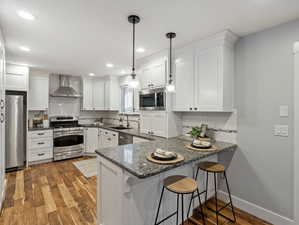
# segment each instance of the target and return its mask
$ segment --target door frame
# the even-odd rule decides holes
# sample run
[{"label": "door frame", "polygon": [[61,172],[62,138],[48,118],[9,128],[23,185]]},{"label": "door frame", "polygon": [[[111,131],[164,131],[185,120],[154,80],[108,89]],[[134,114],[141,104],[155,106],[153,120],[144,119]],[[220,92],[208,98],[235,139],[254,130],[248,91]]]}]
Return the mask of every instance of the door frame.
[{"label": "door frame", "polygon": [[299,41],[294,43],[294,96],[294,225],[299,223],[299,149],[299,97]]}]

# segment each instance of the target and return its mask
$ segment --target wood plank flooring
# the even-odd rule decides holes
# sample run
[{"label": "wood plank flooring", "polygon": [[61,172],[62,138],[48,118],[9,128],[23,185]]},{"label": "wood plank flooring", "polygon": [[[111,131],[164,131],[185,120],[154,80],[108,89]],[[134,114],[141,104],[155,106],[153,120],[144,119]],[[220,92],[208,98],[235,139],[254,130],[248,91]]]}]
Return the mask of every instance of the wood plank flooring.
[{"label": "wood plank flooring", "polygon": [[[0,225],[96,225],[96,177],[86,178],[83,175],[71,162],[91,158],[85,157],[83,158],[35,165],[21,171],[7,173],[7,192],[3,210],[0,219]],[[237,221],[236,225],[271,225],[240,210],[236,210],[237,217]],[[213,214],[206,211],[208,218],[208,225],[214,224],[216,218]],[[195,223],[185,223],[185,225],[190,224],[201,224],[199,217],[195,213],[193,217]],[[231,224],[220,218],[221,224]],[[213,199],[209,202],[212,208]],[[230,215],[228,209],[224,213]]]}]

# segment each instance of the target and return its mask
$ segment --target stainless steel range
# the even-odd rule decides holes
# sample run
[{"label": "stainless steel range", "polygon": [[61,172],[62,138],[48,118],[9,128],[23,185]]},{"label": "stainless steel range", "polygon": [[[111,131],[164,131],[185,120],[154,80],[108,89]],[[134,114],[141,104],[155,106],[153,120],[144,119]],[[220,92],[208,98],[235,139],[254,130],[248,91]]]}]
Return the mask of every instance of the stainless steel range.
[{"label": "stainless steel range", "polygon": [[69,116],[65,117],[60,116],[58,117],[52,117],[50,120],[50,124],[53,129],[53,136],[54,138],[53,142],[54,146],[54,161],[78,157],[82,156],[84,152],[84,132],[83,128],[79,126],[77,118]]}]

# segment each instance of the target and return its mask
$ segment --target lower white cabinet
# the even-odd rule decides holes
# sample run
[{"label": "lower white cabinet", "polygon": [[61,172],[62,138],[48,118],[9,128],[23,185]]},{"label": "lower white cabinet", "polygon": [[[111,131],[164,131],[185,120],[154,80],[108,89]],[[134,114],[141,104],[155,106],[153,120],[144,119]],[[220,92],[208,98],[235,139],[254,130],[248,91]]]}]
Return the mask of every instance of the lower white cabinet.
[{"label": "lower white cabinet", "polygon": [[53,131],[51,130],[42,130],[40,131],[29,131],[28,136],[28,161],[30,162],[34,162],[44,160],[48,160],[53,158]]},{"label": "lower white cabinet", "polygon": [[118,146],[118,136],[119,136],[118,132],[116,132],[104,129],[100,129],[99,142],[99,147],[102,148],[114,147]]},{"label": "lower white cabinet", "polygon": [[88,153],[95,153],[95,151],[99,146],[98,137],[99,139],[99,128],[85,128],[85,152]]}]

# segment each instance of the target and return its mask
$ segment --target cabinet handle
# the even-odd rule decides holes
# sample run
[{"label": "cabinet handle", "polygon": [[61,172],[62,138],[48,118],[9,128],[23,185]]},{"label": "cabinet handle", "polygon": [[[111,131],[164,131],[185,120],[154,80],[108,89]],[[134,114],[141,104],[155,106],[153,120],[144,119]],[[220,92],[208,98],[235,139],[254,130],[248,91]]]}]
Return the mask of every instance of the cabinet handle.
[{"label": "cabinet handle", "polygon": [[197,108],[194,108],[194,110],[197,110]]},{"label": "cabinet handle", "polygon": [[111,138],[107,138],[108,141],[111,141]]},{"label": "cabinet handle", "polygon": [[2,112],[1,115],[0,122],[3,123],[4,121],[4,114]]},{"label": "cabinet handle", "polygon": [[43,142],[39,142],[38,145],[42,145],[46,143]]},{"label": "cabinet handle", "polygon": [[42,156],[46,154],[44,153],[39,153],[38,156]]},{"label": "cabinet handle", "polygon": [[113,136],[116,136],[116,134],[113,134]]},{"label": "cabinet handle", "polygon": [[192,110],[191,106],[189,109]]},{"label": "cabinet handle", "polygon": [[44,133],[39,133],[36,135],[40,135],[38,136],[44,135]]},{"label": "cabinet handle", "polygon": [[5,103],[4,105],[4,100],[2,98],[0,101],[0,108],[3,109],[4,109]]}]

